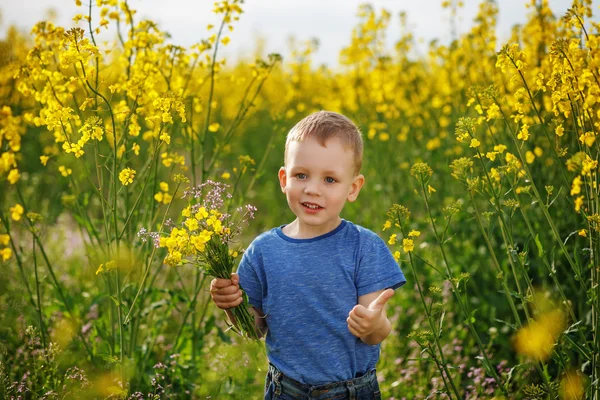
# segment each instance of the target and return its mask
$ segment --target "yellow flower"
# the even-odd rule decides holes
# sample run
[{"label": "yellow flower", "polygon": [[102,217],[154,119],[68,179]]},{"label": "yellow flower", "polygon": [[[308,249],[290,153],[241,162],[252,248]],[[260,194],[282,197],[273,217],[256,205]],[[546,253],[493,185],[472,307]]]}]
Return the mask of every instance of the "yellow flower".
[{"label": "yellow flower", "polygon": [[162,191],[164,192],[168,192],[169,188],[168,183],[166,182],[160,182],[159,186]]},{"label": "yellow flower", "polygon": [[501,144],[499,145],[494,146],[494,151],[498,152],[499,153],[503,153],[507,148],[507,146]]},{"label": "yellow flower", "polygon": [[581,187],[582,181],[580,176],[576,176],[573,181],[570,193],[571,196],[578,194],[581,192]]},{"label": "yellow flower", "polygon": [[399,251],[395,251],[393,255],[394,259],[398,262],[399,260],[401,255]]},{"label": "yellow flower", "polygon": [[171,137],[170,136],[167,132],[163,132],[160,136],[159,139],[167,143],[168,144],[170,144]]},{"label": "yellow flower", "polygon": [[421,232],[416,230],[411,230],[408,235],[410,237],[416,237],[420,236]]},{"label": "yellow flower", "polygon": [[588,147],[592,146],[596,139],[594,132],[590,131],[584,133],[579,136],[579,141],[583,144],[584,144]]},{"label": "yellow flower", "polygon": [[389,239],[388,242],[388,244],[393,245],[395,244],[397,240],[397,236],[396,234],[392,234]]},{"label": "yellow flower", "polygon": [[539,147],[536,146],[534,149],[534,153],[537,157],[541,157],[543,154],[543,150]]},{"label": "yellow flower", "polygon": [[532,164],[536,158],[534,153],[530,151],[526,151],[525,157],[526,161],[528,164]]},{"label": "yellow flower", "polygon": [[560,125],[556,127],[555,132],[557,136],[562,137],[564,134],[564,129],[562,125]]},{"label": "yellow flower", "polygon": [[517,353],[524,355],[539,361],[545,361],[551,354],[557,338],[563,330],[564,326],[564,316],[560,310],[555,310],[542,315],[538,320],[532,322],[527,326],[520,328],[514,339],[514,346]]},{"label": "yellow flower", "polygon": [[230,42],[230,38],[227,36],[226,36],[221,39],[222,44],[225,46]]},{"label": "yellow flower", "polygon": [[587,231],[586,229],[582,229],[578,231],[578,235],[583,237],[587,237]]},{"label": "yellow flower", "polygon": [[119,179],[124,186],[126,186],[133,182],[136,172],[136,171],[130,168],[124,168],[119,174]]},{"label": "yellow flower", "polygon": [[13,169],[9,172],[8,177],[8,181],[12,184],[14,184],[19,180],[20,176],[18,169]]},{"label": "yellow flower", "polygon": [[0,249],[0,255],[2,259],[3,262],[7,261],[11,258],[12,254],[12,250],[11,249],[7,247],[7,248]]},{"label": "yellow flower", "polygon": [[133,151],[136,156],[139,155],[140,150],[140,146],[136,143],[133,143],[132,148]]},{"label": "yellow flower", "polygon": [[430,194],[436,192],[436,191],[432,186],[428,185],[428,193]]},{"label": "yellow flower", "polygon": [[220,126],[220,124],[216,122],[209,125],[208,130],[211,132],[217,132],[219,130]]},{"label": "yellow flower", "polygon": [[527,141],[529,137],[529,125],[527,124],[523,124],[517,136],[517,138],[522,140]]},{"label": "yellow flower", "polygon": [[385,230],[390,228],[391,226],[391,222],[392,221],[386,220],[383,226],[382,231],[386,231]]},{"label": "yellow flower", "polygon": [[586,155],[586,159],[582,161],[582,170],[581,174],[585,176],[590,174],[590,172],[596,170],[598,166],[598,161],[594,160],[588,155]]},{"label": "yellow flower", "polygon": [[190,239],[191,242],[197,250],[201,252],[204,251],[205,247],[205,243],[207,243],[211,238],[213,234],[213,232],[206,230],[201,231],[197,236],[192,236]]},{"label": "yellow flower", "polygon": [[414,243],[412,239],[408,239],[407,238],[403,239],[403,250],[408,253],[414,250]]},{"label": "yellow flower", "polygon": [[186,217],[190,217],[191,215],[191,207],[190,206],[186,207],[186,208],[182,210],[182,216]]},{"label": "yellow flower", "polygon": [[197,212],[195,215],[195,217],[197,220],[201,220],[208,217],[208,212],[207,212],[205,207],[201,207]]},{"label": "yellow flower", "polygon": [[198,229],[198,220],[194,218],[188,218],[184,223],[187,227],[189,231],[193,231]]},{"label": "yellow flower", "polygon": [[46,166],[49,159],[49,157],[44,155],[40,156],[40,161],[43,166]]},{"label": "yellow flower", "polygon": [[21,205],[17,203],[15,206],[11,207],[10,206],[11,218],[15,221],[19,221],[23,215],[24,209]]},{"label": "yellow flower", "polygon": [[580,400],[584,399],[585,395],[584,379],[577,371],[571,370],[566,373],[562,379],[560,385],[559,393],[560,399],[565,400]]},{"label": "yellow flower", "polygon": [[7,246],[10,242],[10,236],[7,234],[0,234],[0,245]]},{"label": "yellow flower", "polygon": [[480,143],[476,138],[472,138],[470,144],[469,148],[470,147],[473,148],[477,148],[480,144]]},{"label": "yellow flower", "polygon": [[496,157],[496,155],[499,153],[494,151],[495,152],[488,152],[486,153],[486,157],[492,161],[495,161]]},{"label": "yellow flower", "polygon": [[575,211],[578,212],[579,212],[583,204],[583,202],[584,196],[580,196],[575,199]]},{"label": "yellow flower", "polygon": [[[221,220],[217,219],[216,218],[212,224],[214,232],[219,234],[223,232],[223,228]],[[212,225],[208,223],[210,220],[210,219],[206,221],[208,225]],[[212,216],[211,218],[213,218]]]},{"label": "yellow flower", "polygon": [[162,192],[158,192],[154,195],[154,199],[158,202],[160,203],[162,202],[164,197],[163,198],[163,194]]},{"label": "yellow flower", "polygon": [[70,168],[66,168],[66,167],[61,165],[61,166],[58,167],[59,172],[60,172],[63,177],[67,177],[72,174],[72,170]]},{"label": "yellow flower", "polygon": [[222,173],[221,178],[225,179],[225,180],[229,179],[231,175],[230,174],[229,172],[223,172],[223,175]]},{"label": "yellow flower", "polygon": [[169,253],[165,259],[165,264],[166,264],[173,267],[178,265],[181,262],[182,258],[182,253],[176,250],[171,253]]}]

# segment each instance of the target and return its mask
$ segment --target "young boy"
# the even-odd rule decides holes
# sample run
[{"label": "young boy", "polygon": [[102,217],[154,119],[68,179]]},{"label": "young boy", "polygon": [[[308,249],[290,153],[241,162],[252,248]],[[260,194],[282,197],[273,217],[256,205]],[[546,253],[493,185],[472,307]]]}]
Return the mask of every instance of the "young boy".
[{"label": "young boy", "polygon": [[266,337],[267,351],[270,363],[265,386],[265,399],[380,399],[375,370],[381,343],[390,333],[391,325],[386,315],[385,305],[396,289],[407,281],[386,245],[374,232],[339,217],[346,201],[355,201],[364,183],[364,177],[360,174],[363,146],[360,131],[347,117],[333,112],[319,111],[301,120],[287,135],[283,165],[278,174],[281,188],[296,219],[290,223],[273,229],[258,236],[244,253],[238,269],[231,279],[216,279],[211,282],[211,293],[214,303],[233,317],[227,310],[242,303],[240,287],[246,292],[255,312],[257,324]]}]

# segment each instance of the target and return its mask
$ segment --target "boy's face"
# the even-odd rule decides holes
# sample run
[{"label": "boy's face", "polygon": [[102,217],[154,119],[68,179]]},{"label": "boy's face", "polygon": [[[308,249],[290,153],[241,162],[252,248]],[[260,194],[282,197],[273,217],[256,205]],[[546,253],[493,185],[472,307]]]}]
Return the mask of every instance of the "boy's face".
[{"label": "boy's face", "polygon": [[352,150],[344,147],[339,139],[331,138],[326,142],[326,146],[322,146],[316,139],[310,138],[300,142],[291,142],[288,147],[286,165],[279,170],[279,179],[282,191],[286,194],[288,205],[297,218],[299,232],[315,236],[326,233],[336,228],[341,220],[339,216],[346,201],[355,201],[364,182],[364,177],[360,175],[354,175],[354,154]]}]

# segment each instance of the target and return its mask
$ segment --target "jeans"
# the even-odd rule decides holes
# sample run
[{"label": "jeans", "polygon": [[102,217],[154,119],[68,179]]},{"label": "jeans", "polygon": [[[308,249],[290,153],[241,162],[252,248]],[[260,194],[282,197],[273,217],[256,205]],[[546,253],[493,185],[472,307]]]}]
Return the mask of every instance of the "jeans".
[{"label": "jeans", "polygon": [[341,400],[380,400],[381,396],[374,368],[361,376],[353,379],[315,386],[301,383],[286,376],[274,366],[270,364],[266,378],[264,400],[328,400],[332,399]]}]

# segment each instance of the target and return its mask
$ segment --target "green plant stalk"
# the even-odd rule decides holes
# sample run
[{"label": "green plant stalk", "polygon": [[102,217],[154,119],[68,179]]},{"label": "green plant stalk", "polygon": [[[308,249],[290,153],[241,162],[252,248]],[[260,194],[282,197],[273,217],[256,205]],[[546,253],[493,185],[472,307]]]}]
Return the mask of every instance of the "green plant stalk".
[{"label": "green plant stalk", "polygon": [[[147,264],[140,286],[125,317],[125,324],[129,323],[131,314],[136,304],[138,298],[145,287],[145,283],[149,272],[157,249],[153,245],[153,250],[151,254],[150,259]],[[170,202],[163,216],[159,233],[159,235],[162,231],[163,226],[170,209],[172,202]],[[176,196],[180,183],[178,183],[174,192],[173,199]],[[142,306],[145,300],[145,295],[143,295],[141,302]],[[138,315],[135,317],[139,317],[139,313]],[[140,309],[141,312],[141,306]]]},{"label": "green plant stalk", "polygon": [[[26,217],[31,232],[42,254],[53,281],[54,285],[58,292],[62,302],[70,316],[74,317],[73,312],[67,300],[60,284],[54,272],[52,265],[49,260],[39,236],[35,232],[35,227],[30,220]],[[91,361],[95,364],[94,356],[85,339],[85,338],[79,329],[78,334],[89,356]],[[17,193],[25,212],[25,216],[28,212],[28,207],[18,185],[15,185]]]},{"label": "green plant stalk", "polygon": [[43,315],[41,305],[41,300],[40,285],[38,273],[38,269],[36,252],[35,239],[33,235],[32,236],[33,259],[34,263],[34,270],[36,286],[37,308],[40,324],[40,329],[42,337],[42,343],[45,350],[46,348],[47,341],[46,338],[45,325],[43,319]]},{"label": "green plant stalk", "polygon": [[[509,396],[495,369],[491,367],[490,361],[484,346],[478,333],[470,320],[469,314],[461,296],[456,293],[456,289],[453,284],[453,289],[452,291],[456,298],[466,323],[475,339],[485,361],[484,365],[486,369],[494,379],[502,391],[505,396]],[[424,180],[421,176],[419,180],[429,218],[434,235],[439,248],[440,248],[448,276],[451,283],[452,274],[449,268],[449,264],[447,256],[442,243],[440,242],[438,233],[428,201],[427,190],[424,185]]]},{"label": "green plant stalk", "polygon": [[[430,310],[427,306],[421,285],[418,278],[411,253],[409,252],[408,254],[412,273],[414,277],[425,313],[426,314],[427,320],[434,335],[434,341],[440,354],[441,364],[441,369],[437,360],[435,360],[443,378],[445,372],[450,384],[450,389],[444,377],[444,383],[449,394],[451,391],[456,396],[456,400],[460,399],[460,394],[447,368],[447,363],[444,356],[442,347],[439,341],[439,333],[436,328]],[[396,219],[401,229],[403,230],[401,219],[399,214],[397,212]],[[431,353],[434,353],[433,348]]]},{"label": "green plant stalk", "polygon": [[10,228],[7,217],[0,209],[0,219],[5,227],[8,235],[9,235],[11,247],[15,256],[22,280],[28,294],[29,301],[33,308],[37,308],[34,299],[33,294],[26,277],[24,269],[23,263],[19,254],[18,249],[12,237]]},{"label": "green plant stalk", "polygon": [[[206,277],[199,268],[196,271],[196,278],[194,288],[194,293],[192,297],[188,297],[188,307],[181,323],[177,334],[174,340],[174,348],[176,352],[179,346],[179,340],[183,332],[184,327],[190,314],[194,316],[196,311],[195,309],[197,302],[197,297],[204,283]],[[192,334],[194,338],[196,328],[196,324],[192,322]],[[193,354],[192,361],[195,366],[195,359]],[[195,347],[192,347],[192,352],[195,353]],[[202,279],[199,279],[200,274],[202,274]]]},{"label": "green plant stalk", "polygon": [[[534,364],[538,372],[543,380],[551,395],[555,397],[554,391],[551,385],[549,378],[545,372],[545,364],[540,361],[535,360]],[[507,256],[512,268],[514,269],[513,263],[511,260],[511,256],[509,252],[508,243],[508,237],[507,239],[508,231],[507,233],[503,227],[501,229],[503,240],[507,246]],[[524,300],[524,296],[520,293],[523,309],[526,315],[528,321],[532,320],[528,310],[527,305]],[[526,277],[527,274],[522,265],[521,266]],[[530,285],[530,289],[533,290],[533,289]],[[562,364],[563,368],[566,367]],[[534,306],[536,306],[534,302]]]},{"label": "green plant stalk", "polygon": [[206,115],[201,143],[201,150],[202,174],[200,178],[200,182],[203,182],[205,178],[205,168],[204,164],[205,152],[205,146],[206,138],[208,134],[208,128],[210,123],[211,109],[212,100],[214,92],[215,76],[215,71],[216,57],[218,52],[219,44],[223,29],[225,25],[225,21],[229,13],[226,13],[220,25],[215,42],[215,46],[211,63],[210,74],[210,81],[209,92],[206,111]]},{"label": "green plant stalk", "polygon": [[[568,306],[569,302],[551,267],[544,251],[544,253],[540,255],[549,275],[553,281],[555,286],[560,293],[563,303],[566,306],[573,321],[577,320],[571,307]],[[519,204],[520,212],[528,228],[530,234],[532,238],[536,237],[530,221],[523,207],[523,203],[518,195],[515,197]],[[478,150],[479,157],[482,167],[485,171],[489,186],[493,188],[492,182],[484,163],[483,163],[481,154]],[[496,203],[495,207],[498,215],[502,215],[499,204],[500,204],[499,199],[495,191],[492,189]],[[486,122],[486,127],[495,146],[496,142],[492,133],[488,122]],[[514,183],[507,179],[512,191],[516,193]],[[587,343],[582,332],[578,330],[582,343]],[[539,197],[537,200],[539,204],[544,204]],[[506,223],[503,217],[500,222],[506,225]],[[504,167],[505,163],[501,162]],[[588,354],[585,358],[589,358]],[[500,108],[500,106],[497,102],[498,107]]]},{"label": "green plant stalk", "polygon": [[472,191],[469,191],[470,196],[475,212],[476,220],[488,248],[489,253],[492,256],[493,264],[498,272],[502,274],[502,284],[503,290],[514,316],[515,320],[519,326],[523,326],[522,325],[521,319],[516,308],[516,306],[510,294],[510,291],[507,285],[506,279],[504,276],[504,272],[501,267],[497,258],[492,244],[483,226],[480,213],[476,204],[476,201],[473,195]]},{"label": "green plant stalk", "polygon": [[[583,278],[581,272],[572,259],[560,236],[552,218],[549,214],[547,207],[542,203],[540,207],[549,225],[557,243],[561,249],[573,271],[579,279],[579,281],[586,293],[588,289]],[[516,141],[516,137],[512,128],[507,121],[504,111],[500,108],[502,115],[507,126],[512,134],[510,136],[514,143],[523,168],[526,173],[527,177],[531,183],[531,187],[537,199],[541,199],[541,197],[533,179],[530,171],[525,162],[518,143]],[[497,100],[494,97],[494,100],[498,106],[500,106]]]},{"label": "green plant stalk", "polygon": [[[140,203],[142,196],[146,189],[147,184],[150,178],[150,173],[145,178],[143,186],[133,206],[128,214],[126,219],[123,225],[121,232],[117,237],[122,238],[126,231],[126,229],[135,211]],[[156,162],[157,160],[158,151],[162,144],[161,141],[155,149],[154,153],[151,158],[152,162]]]},{"label": "green plant stalk", "polygon": [[[253,105],[254,101],[260,92],[266,80],[266,78],[260,82],[254,94],[254,95],[245,108],[243,106],[245,99],[242,101],[242,105],[238,111],[238,114],[234,120],[234,122],[229,128],[223,140],[223,143],[228,143],[232,136],[234,132],[234,130],[245,117],[251,106]],[[209,174],[211,172],[215,162],[223,146],[221,146],[216,148],[211,159],[207,168],[206,169],[205,174]],[[276,63],[275,61],[269,68],[269,75]]]},{"label": "green plant stalk", "polygon": [[[502,227],[506,228],[508,225],[505,220],[501,209],[500,208],[500,201],[499,197],[494,188],[491,178],[485,165],[482,158],[484,156],[476,149],[478,156],[482,169],[483,169],[490,189],[493,195],[496,204],[492,203],[492,204],[496,210]],[[508,254],[508,259],[511,266],[511,269],[519,295],[523,298],[523,292],[520,286],[519,280],[513,263],[510,254]],[[514,248],[514,245],[511,239],[510,244],[510,248]],[[507,252],[509,252],[509,246],[507,246]],[[524,275],[527,276],[527,274],[524,270]],[[525,307],[524,309],[527,315],[527,311]],[[472,134],[471,132],[471,137],[475,137]],[[527,317],[529,321],[529,315]],[[506,241],[505,239],[505,243],[508,244]]]},{"label": "green plant stalk", "polygon": [[198,283],[201,272],[200,270],[196,270],[196,290],[189,309],[188,313],[191,312],[192,316],[192,354],[192,363],[195,367],[197,364],[196,360],[198,353],[197,343],[198,339],[198,322],[196,319],[196,313],[197,297],[200,290],[204,284],[206,275],[202,274],[202,278],[198,286]]}]

